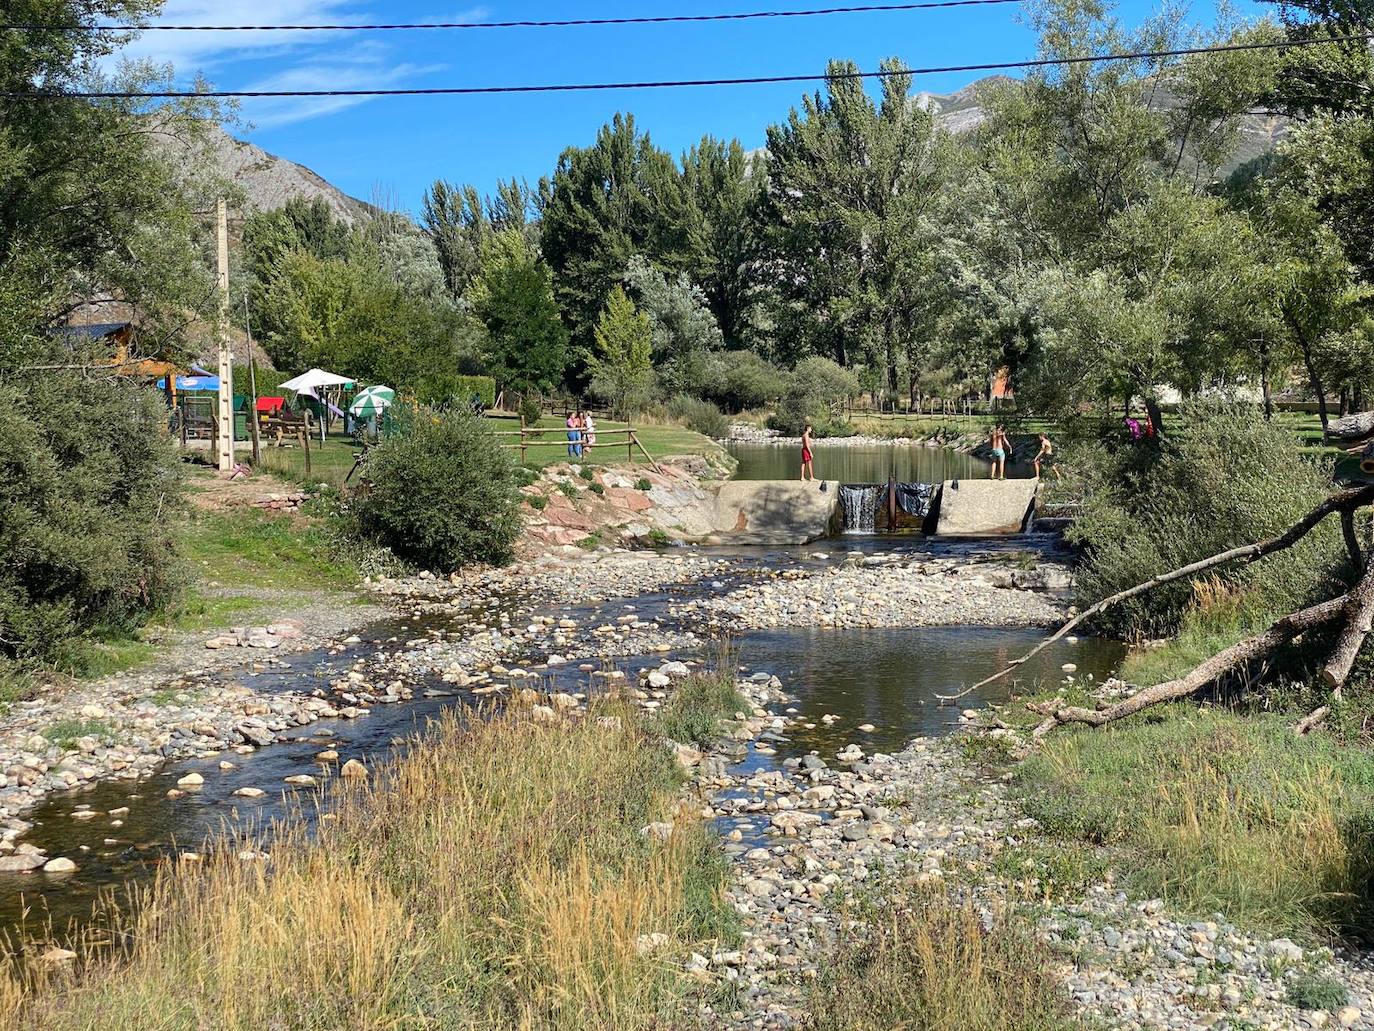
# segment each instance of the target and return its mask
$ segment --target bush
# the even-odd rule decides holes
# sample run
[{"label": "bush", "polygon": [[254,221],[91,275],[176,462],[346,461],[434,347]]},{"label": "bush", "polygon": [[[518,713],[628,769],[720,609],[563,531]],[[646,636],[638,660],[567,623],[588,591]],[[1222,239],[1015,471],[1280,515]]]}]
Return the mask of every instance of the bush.
[{"label": "bush", "polygon": [[769,421],[771,427],[789,435],[799,435],[807,424],[811,424],[817,436],[850,436],[854,431],[843,417],[843,406],[846,399],[858,391],[858,383],[854,374],[828,359],[812,356],[800,362],[789,377],[786,391]]},{"label": "bush", "polygon": [[365,488],[350,504],[349,514],[359,533],[380,542],[406,561],[445,573],[472,562],[503,563],[510,560],[521,527],[520,504],[514,461],[489,432],[483,419],[464,412],[439,413],[423,410],[399,413],[400,432],[371,451],[361,474]]},{"label": "bush", "polygon": [[712,354],[702,375],[701,392],[703,396],[715,401],[726,411],[734,413],[771,404],[782,396],[786,388],[786,376],[782,371],[755,353],[747,350]]},{"label": "bush", "polygon": [[169,525],[180,499],[179,467],[166,426],[166,414],[159,395],[126,380],[57,372],[0,385],[0,556],[0,660],[52,664],[78,673],[74,638],[94,632],[128,632],[171,598],[180,580]]},{"label": "bush", "polygon": [[709,401],[680,395],[669,401],[668,412],[670,417],[696,432],[714,439],[721,439],[729,435],[729,421],[717,406]]},{"label": "bush", "polygon": [[467,409],[471,407],[473,396],[477,397],[484,409],[493,408],[496,398],[496,381],[491,376],[447,374],[424,375],[415,385],[414,395],[421,404]]},{"label": "bush", "polygon": [[[1331,466],[1305,456],[1295,435],[1264,420],[1254,408],[1197,403],[1184,406],[1163,440],[1131,443],[1114,434],[1112,440],[1076,454],[1071,473],[1083,492],[1083,508],[1069,539],[1085,548],[1086,559],[1078,580],[1081,603],[1090,603],[1169,569],[1281,532],[1329,493]],[[1265,613],[1282,613],[1332,589],[1344,569],[1344,553],[1335,519],[1329,519],[1298,545],[1253,565],[1217,570],[1218,588],[1240,590],[1262,601]],[[1176,631],[1191,601],[1193,587],[1187,580],[1153,590],[1119,609],[1101,625],[1120,634],[1158,636]]]},{"label": "bush", "polygon": [[543,411],[543,402],[541,397],[534,393],[529,393],[521,397],[518,407],[518,411],[523,424],[527,426],[537,426],[542,417]]}]

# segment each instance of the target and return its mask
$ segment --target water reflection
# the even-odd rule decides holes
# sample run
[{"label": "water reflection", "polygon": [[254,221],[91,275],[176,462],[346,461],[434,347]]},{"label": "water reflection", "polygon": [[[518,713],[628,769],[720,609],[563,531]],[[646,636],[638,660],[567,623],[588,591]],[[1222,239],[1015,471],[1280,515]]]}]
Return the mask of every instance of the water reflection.
[{"label": "water reflection", "polygon": [[[828,629],[771,631],[751,634],[741,642],[741,662],[779,675],[787,689],[800,699],[798,706],[816,729],[794,728],[790,742],[779,746],[779,756],[800,755],[816,749],[827,759],[852,741],[868,752],[900,750],[912,737],[940,735],[956,724],[962,709],[1007,699],[1015,690],[1026,691],[1038,681],[1061,681],[1061,664],[1072,662],[1079,668],[1075,676],[1103,678],[1113,672],[1125,653],[1121,643],[1095,638],[1080,639],[1076,644],[1058,643],[1025,664],[1014,677],[991,685],[953,705],[940,706],[936,695],[952,695],[1025,653],[1043,638],[1041,631],[960,627],[932,627],[912,629]],[[842,717],[829,727],[819,721],[825,713]],[[860,733],[858,726],[872,723],[872,733]]]},{"label": "water reflection", "polygon": [[[953,479],[988,478],[991,467],[988,463],[952,449],[905,445],[855,446],[818,444],[814,449],[816,476],[821,479],[850,483],[886,483],[890,476],[901,482],[940,482]],[[735,480],[797,479],[800,474],[800,447],[745,443],[732,443],[726,447],[738,462]],[[1008,475],[1014,477],[1029,475],[1029,470],[1008,465]]]}]

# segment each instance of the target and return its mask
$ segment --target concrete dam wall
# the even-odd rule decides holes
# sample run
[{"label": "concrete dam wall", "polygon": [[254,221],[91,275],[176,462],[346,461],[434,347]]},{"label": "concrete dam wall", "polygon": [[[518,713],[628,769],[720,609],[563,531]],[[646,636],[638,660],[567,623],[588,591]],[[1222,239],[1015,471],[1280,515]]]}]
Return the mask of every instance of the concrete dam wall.
[{"label": "concrete dam wall", "polygon": [[[846,527],[840,482],[830,481],[804,483],[798,480],[747,480],[726,482],[715,497],[714,533],[732,543],[805,544],[842,532]],[[980,536],[1016,534],[1026,529],[1032,516],[1038,480],[949,480],[937,486],[931,504],[936,510],[936,534],[940,536]],[[859,529],[872,529],[871,521]]]}]

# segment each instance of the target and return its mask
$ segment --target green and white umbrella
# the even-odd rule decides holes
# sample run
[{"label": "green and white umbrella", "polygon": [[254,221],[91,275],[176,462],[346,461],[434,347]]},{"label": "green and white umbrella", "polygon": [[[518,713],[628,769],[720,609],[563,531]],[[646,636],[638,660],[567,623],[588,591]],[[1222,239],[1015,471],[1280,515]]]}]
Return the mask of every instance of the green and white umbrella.
[{"label": "green and white umbrella", "polygon": [[360,391],[354,398],[349,407],[349,413],[358,418],[369,418],[381,415],[395,402],[395,391],[391,388],[384,386],[373,386]]}]

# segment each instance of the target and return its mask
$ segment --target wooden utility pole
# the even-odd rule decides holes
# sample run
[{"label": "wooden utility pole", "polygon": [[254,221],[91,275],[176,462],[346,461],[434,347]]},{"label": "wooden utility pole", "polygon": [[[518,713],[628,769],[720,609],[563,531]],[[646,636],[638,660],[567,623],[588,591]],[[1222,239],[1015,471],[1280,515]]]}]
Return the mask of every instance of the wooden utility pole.
[{"label": "wooden utility pole", "polygon": [[253,352],[253,339],[251,333],[251,319],[248,301],[248,293],[245,288],[244,298],[245,316],[245,329],[249,361],[250,391],[249,413],[250,437],[252,448],[252,459],[255,469],[261,465],[260,435],[255,370],[255,358]]},{"label": "wooden utility pole", "polygon": [[217,231],[217,259],[218,315],[217,321],[219,390],[218,395],[218,467],[221,472],[231,472],[234,467],[234,422],[232,376],[232,360],[229,329],[229,260],[226,200],[220,197],[216,207]]}]

